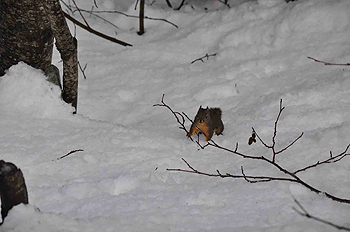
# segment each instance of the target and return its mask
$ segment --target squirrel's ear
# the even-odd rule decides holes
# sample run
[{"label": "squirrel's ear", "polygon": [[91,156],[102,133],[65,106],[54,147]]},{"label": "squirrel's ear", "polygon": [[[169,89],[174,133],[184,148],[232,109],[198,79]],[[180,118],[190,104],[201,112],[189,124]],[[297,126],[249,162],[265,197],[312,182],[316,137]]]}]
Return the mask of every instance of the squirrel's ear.
[{"label": "squirrel's ear", "polygon": [[207,105],[206,111],[207,110],[209,109]]},{"label": "squirrel's ear", "polygon": [[202,107],[202,105],[200,105],[199,109],[203,108]]}]

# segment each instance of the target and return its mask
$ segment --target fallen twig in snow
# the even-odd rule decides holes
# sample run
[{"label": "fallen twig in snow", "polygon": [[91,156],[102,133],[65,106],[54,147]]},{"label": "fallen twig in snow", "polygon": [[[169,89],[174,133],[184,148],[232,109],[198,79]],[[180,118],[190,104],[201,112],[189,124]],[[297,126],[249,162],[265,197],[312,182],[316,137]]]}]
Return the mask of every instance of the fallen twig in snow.
[{"label": "fallen twig in snow", "polygon": [[208,61],[209,57],[214,56],[216,56],[218,54],[216,53],[213,54],[209,54],[211,55],[206,54],[206,55],[200,58],[196,59],[191,62],[191,64],[195,63],[196,61],[200,61],[204,62],[203,59],[203,58],[207,58]]},{"label": "fallen twig in snow", "polygon": [[75,150],[73,150],[68,153],[67,154],[60,157],[55,160],[58,160],[62,159],[76,152],[83,151],[85,150],[79,149]]},{"label": "fallen twig in snow", "polygon": [[323,63],[324,65],[328,65],[343,66],[349,66],[350,64],[350,63],[331,63],[319,60],[312,57],[308,57],[308,59],[314,60],[316,62]]}]

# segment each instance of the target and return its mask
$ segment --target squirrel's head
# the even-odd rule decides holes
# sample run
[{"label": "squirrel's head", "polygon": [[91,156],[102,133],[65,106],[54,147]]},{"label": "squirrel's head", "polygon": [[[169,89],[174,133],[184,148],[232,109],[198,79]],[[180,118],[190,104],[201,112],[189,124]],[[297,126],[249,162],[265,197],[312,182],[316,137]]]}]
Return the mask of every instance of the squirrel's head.
[{"label": "squirrel's head", "polygon": [[200,106],[197,113],[194,121],[198,123],[207,123],[209,122],[211,118],[210,115],[210,111],[208,107],[206,108],[202,108],[202,106]]}]

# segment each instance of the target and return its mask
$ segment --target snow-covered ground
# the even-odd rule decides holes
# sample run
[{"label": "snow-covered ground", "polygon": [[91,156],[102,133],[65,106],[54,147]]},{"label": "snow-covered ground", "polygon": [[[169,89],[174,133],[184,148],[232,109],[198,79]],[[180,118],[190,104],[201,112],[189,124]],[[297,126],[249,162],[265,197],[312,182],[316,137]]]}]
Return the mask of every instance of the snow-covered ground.
[{"label": "snow-covered ground", "polygon": [[[76,33],[79,44],[79,59],[83,67],[87,63],[86,80],[80,74],[78,115],[71,115],[72,109],[59,99],[59,89],[46,81],[43,73],[22,63],[10,68],[5,76],[0,78],[0,159],[16,164],[23,171],[29,194],[29,205],[18,205],[11,210],[0,231],[241,231],[295,232],[300,231],[338,231],[331,227],[300,216],[293,210],[295,197],[313,215],[349,228],[350,206],[332,201],[322,195],[318,195],[299,185],[286,182],[275,182],[251,184],[241,179],[221,179],[185,173],[169,172],[165,168],[188,168],[181,158],[185,159],[195,168],[201,171],[240,174],[242,165],[247,175],[285,176],[273,166],[260,161],[246,160],[227,152],[210,147],[203,150],[186,138],[170,111],[162,107],[153,107],[165,93],[165,102],[175,110],[194,117],[199,105],[222,108],[225,127],[224,135],[212,138],[220,145],[233,149],[238,141],[240,152],[251,155],[271,157],[271,152],[258,143],[248,147],[247,142],[253,126],[266,142],[270,144],[281,98],[285,107],[278,125],[277,148],[283,148],[304,131],[304,136],[295,144],[277,157],[277,163],[290,170],[296,170],[327,158],[331,150],[334,155],[343,151],[350,142],[350,66],[326,66],[307,58],[309,56],[329,62],[346,63],[350,61],[350,0],[301,0],[287,4],[282,0],[230,1],[231,9],[216,1],[205,1],[205,6],[197,2],[185,6],[179,11],[172,11],[164,1],[158,0],[151,6],[146,6],[146,16],[162,18],[176,24],[178,28],[162,21],[145,20],[146,34],[138,37],[138,20],[115,14],[100,15],[117,25],[118,29],[86,13],[90,26],[134,45],[126,48],[102,39],[70,24],[72,33]],[[321,166],[298,174],[304,181],[321,190],[343,198],[350,198],[349,157],[340,162]],[[132,1],[99,0],[97,10],[125,10],[128,14],[137,15]],[[91,9],[93,1],[80,0],[76,3],[84,9]],[[192,64],[193,60],[215,52],[217,55]],[[59,53],[55,52],[54,63],[62,70]],[[84,149],[62,159],[58,158],[75,149]],[[176,7],[180,1],[171,0]],[[82,20],[76,12],[75,17]]]}]

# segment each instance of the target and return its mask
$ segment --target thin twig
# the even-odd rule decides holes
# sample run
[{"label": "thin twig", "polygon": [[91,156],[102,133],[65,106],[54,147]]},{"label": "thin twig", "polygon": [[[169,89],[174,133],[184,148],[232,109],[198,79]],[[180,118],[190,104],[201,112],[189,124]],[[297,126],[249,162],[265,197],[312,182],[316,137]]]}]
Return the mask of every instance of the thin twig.
[{"label": "thin twig", "polygon": [[192,61],[191,64],[195,63],[197,61],[202,61],[204,64],[203,58],[207,58],[208,61],[209,57],[214,56],[216,56],[218,54],[216,53],[212,54],[209,55],[207,53],[206,55],[200,58],[198,58]]},{"label": "thin twig", "polygon": [[326,224],[335,228],[339,230],[341,230],[350,231],[350,228],[349,228],[342,226],[337,225],[333,223],[320,218],[314,216],[308,213],[304,207],[302,206],[300,202],[295,199],[294,200],[297,205],[301,209],[299,210],[294,207],[291,208],[298,213],[298,214],[307,218],[315,220],[324,224]]},{"label": "thin twig", "polygon": [[[253,132],[263,145],[268,148],[273,150],[273,158],[269,159],[264,156],[255,156],[244,154],[238,151],[238,142],[234,150],[221,146],[214,141],[210,139],[205,146],[201,146],[197,140],[197,144],[203,149],[209,146],[211,146],[225,151],[239,156],[246,159],[259,160],[269,163],[283,173],[291,178],[270,177],[256,176],[248,176],[244,174],[243,167],[241,170],[243,175],[232,175],[228,173],[224,175],[217,170],[217,174],[213,174],[199,171],[193,168],[187,161],[183,160],[186,163],[190,170],[180,169],[166,169],[169,171],[175,171],[192,173],[214,177],[219,177],[223,178],[227,177],[236,178],[243,178],[250,183],[267,182],[274,180],[287,181],[294,182],[302,185],[311,191],[318,194],[322,193],[327,197],[333,200],[338,202],[350,204],[350,199],[346,199],[337,197],[326,192],[324,192],[311,186],[295,174],[298,172],[303,171],[312,167],[320,164],[318,163],[294,172],[289,171],[279,164],[275,162],[274,158],[276,155],[275,146],[276,144],[275,139],[277,135],[277,125],[284,107],[282,107],[282,99],[280,103],[279,113],[275,122],[274,130],[274,134],[272,138],[273,141],[272,146],[268,146],[259,136],[253,128]],[[345,154],[350,147],[350,143],[342,154],[335,156],[331,156],[325,163],[333,163],[339,161],[349,154]],[[183,126],[179,128],[183,130],[184,124],[184,117],[181,122],[178,117],[174,111],[169,106],[164,103],[164,93],[161,102],[164,104],[155,104],[157,105],[166,107],[173,113],[177,120],[177,122]],[[284,148],[280,150],[279,154],[280,153],[291,147],[294,143],[300,139],[303,133],[291,143]],[[191,119],[184,113],[181,113],[187,118],[193,123]]]},{"label": "thin twig", "polygon": [[[94,11],[92,12],[96,14],[99,13],[115,13],[120,14],[126,17],[135,18],[139,19],[139,16],[132,15],[126,14],[126,13],[114,10],[112,11],[106,10],[102,10],[100,11]],[[175,24],[165,19],[160,18],[156,18],[145,16],[144,15],[144,19],[159,21],[162,21],[168,23],[177,28],[179,27]],[[83,12],[87,12],[87,10],[81,9],[79,9]]]},{"label": "thin twig", "polygon": [[344,157],[349,156],[350,156],[350,154],[347,154],[348,149],[350,148],[350,144],[349,143],[345,150],[341,153],[335,156],[331,156],[331,157],[323,161],[317,161],[316,163],[306,167],[300,169],[293,172],[295,174],[299,173],[300,172],[305,171],[311,168],[314,168],[320,165],[330,163],[334,163],[339,161],[343,159]]},{"label": "thin twig", "polygon": [[69,15],[65,12],[63,12],[65,17],[71,21],[75,24],[90,32],[91,33],[115,43],[119,44],[123,46],[132,46],[131,44],[124,42],[120,40],[114,38],[101,33],[91,28],[86,26],[75,19]]},{"label": "thin twig", "polygon": [[255,133],[256,136],[263,145],[267,148],[271,148],[271,146],[267,145],[262,139],[259,135],[254,128],[255,127],[252,127],[253,133]]},{"label": "thin twig", "polygon": [[79,149],[75,150],[73,150],[68,153],[67,154],[60,157],[55,160],[58,160],[62,159],[76,152],[83,151],[85,150]]},{"label": "thin twig", "polygon": [[185,0],[182,0],[182,2],[180,4],[175,10],[180,10],[184,4]]},{"label": "thin twig", "polygon": [[288,145],[282,149],[274,153],[276,154],[276,155],[283,152],[289,148],[290,147],[302,137],[304,133],[302,132],[297,138]]},{"label": "thin twig", "polygon": [[84,68],[82,68],[79,61],[78,60],[78,64],[81,71],[83,73],[84,79],[86,79],[85,70],[87,66],[87,64],[85,64]]},{"label": "thin twig", "polygon": [[[93,12],[93,5],[90,11],[89,11],[81,9],[80,10],[79,8],[80,12],[87,12],[91,15],[89,16],[93,15],[98,18],[111,25],[118,29],[119,29],[119,27],[111,22],[102,17],[98,15]],[[64,2],[65,1],[60,0],[62,4],[64,4],[71,13],[74,14],[78,9],[72,9],[73,7]],[[98,9],[97,5],[96,6]],[[75,27],[75,24],[74,25]]]},{"label": "thin twig", "polygon": [[[172,110],[172,108],[165,103],[164,100],[165,94],[162,95],[161,103],[163,104],[155,104],[152,106],[160,106],[168,108],[174,116],[179,124],[182,126],[178,127],[183,130],[187,133],[188,133],[188,132],[185,126],[185,120],[184,116],[180,113]],[[190,136],[191,141],[193,141],[194,142],[192,138]],[[181,121],[179,117],[181,117],[182,120]]]},{"label": "thin twig", "polygon": [[87,27],[91,28],[85,19],[77,5],[75,1],[76,0],[72,0],[76,8],[84,21]]},{"label": "thin twig", "polygon": [[[107,20],[104,18],[95,13],[93,10],[89,11],[88,11],[81,9],[80,10],[81,12],[88,13],[91,15],[92,15],[100,19],[109,24],[118,29],[120,29],[118,26],[108,20]],[[71,12],[76,13],[74,12],[78,10],[74,10]]]},{"label": "thin twig", "polygon": [[171,8],[172,8],[172,6],[169,0],[166,0],[167,5]]},{"label": "thin twig", "polygon": [[[213,174],[199,171],[191,166],[183,157],[182,159],[185,164],[186,164],[189,169],[174,169],[168,168],[165,170],[170,171],[192,173],[207,176],[213,177],[228,178],[235,178],[244,179],[249,182],[252,183],[264,182],[275,181],[285,181],[296,182],[294,179],[288,178],[275,177],[265,176],[248,176],[243,173],[243,175],[233,175],[228,173],[224,174],[221,174],[219,170],[216,170],[217,174]],[[252,181],[247,179],[254,179],[258,181]]]},{"label": "thin twig", "polygon": [[283,110],[284,110],[284,107],[282,107],[282,99],[280,99],[280,103],[279,112],[274,124],[274,131],[272,139],[272,144],[271,148],[273,152],[273,155],[272,162],[275,162],[276,153],[275,148],[276,141],[275,141],[277,134],[277,125]]},{"label": "thin twig", "polygon": [[224,1],[218,0],[217,1],[225,5],[230,9],[231,9],[231,7],[228,3],[227,0]]},{"label": "thin twig", "polygon": [[315,59],[316,58],[311,57],[307,57],[307,58],[315,61],[315,62],[324,63],[322,64],[327,65],[342,66],[349,66],[350,64],[350,63],[331,63]]}]

